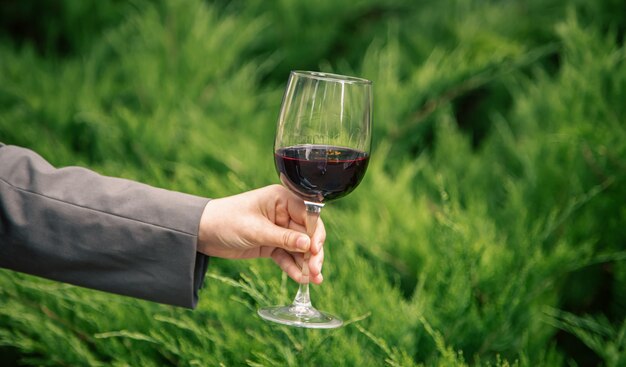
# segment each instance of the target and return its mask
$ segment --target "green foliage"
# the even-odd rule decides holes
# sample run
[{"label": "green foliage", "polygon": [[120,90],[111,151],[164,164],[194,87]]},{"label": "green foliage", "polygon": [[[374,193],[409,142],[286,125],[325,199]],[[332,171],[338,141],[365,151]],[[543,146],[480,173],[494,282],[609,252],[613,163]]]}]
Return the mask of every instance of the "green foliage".
[{"label": "green foliage", "polygon": [[626,20],[622,1],[493,1],[457,0],[412,2],[408,0],[340,2],[163,0],[155,2],[29,2],[0,4],[0,141],[30,147],[57,165],[83,165],[102,173],[205,196],[220,197],[276,182],[271,156],[274,128],[289,69],[318,69],[367,77],[374,81],[375,146],[366,177],[354,194],[328,206],[323,215],[328,230],[324,284],[312,290],[316,305],[342,315],[347,322],[342,329],[327,331],[293,329],[264,323],[256,315],[257,307],[290,301],[296,286],[267,261],[238,262],[212,259],[198,309],[190,311],[74,287],[6,271],[0,271],[0,345],[18,351],[19,362],[26,365],[393,366],[452,366],[623,365],[625,360],[626,280],[626,109],[626,48],[623,44]]},{"label": "green foliage", "polygon": [[574,334],[588,347],[600,356],[603,360],[606,366],[620,366],[626,363],[625,355],[626,349],[626,323],[622,322],[621,325],[612,325],[610,321],[603,315],[595,316],[578,316],[565,312],[557,310],[549,310],[546,313],[551,323],[558,327]]}]

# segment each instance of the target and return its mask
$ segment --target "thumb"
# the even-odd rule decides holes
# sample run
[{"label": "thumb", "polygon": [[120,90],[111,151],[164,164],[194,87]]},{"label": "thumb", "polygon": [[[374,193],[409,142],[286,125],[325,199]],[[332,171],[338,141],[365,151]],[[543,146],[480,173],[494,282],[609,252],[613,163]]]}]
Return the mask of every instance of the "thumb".
[{"label": "thumb", "polygon": [[265,245],[282,248],[288,251],[297,252],[306,252],[310,250],[311,239],[306,234],[297,231],[276,226],[272,226],[272,229],[268,232]]}]

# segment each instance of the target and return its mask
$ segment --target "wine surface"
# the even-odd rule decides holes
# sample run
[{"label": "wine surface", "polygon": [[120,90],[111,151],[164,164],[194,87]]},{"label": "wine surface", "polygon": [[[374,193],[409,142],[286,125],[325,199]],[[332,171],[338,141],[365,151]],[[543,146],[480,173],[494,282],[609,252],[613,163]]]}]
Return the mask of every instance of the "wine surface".
[{"label": "wine surface", "polygon": [[300,145],[279,149],[275,153],[275,161],[282,183],[305,200],[322,203],[342,197],[353,191],[363,178],[369,161],[368,153],[361,151],[343,147],[323,145]]}]

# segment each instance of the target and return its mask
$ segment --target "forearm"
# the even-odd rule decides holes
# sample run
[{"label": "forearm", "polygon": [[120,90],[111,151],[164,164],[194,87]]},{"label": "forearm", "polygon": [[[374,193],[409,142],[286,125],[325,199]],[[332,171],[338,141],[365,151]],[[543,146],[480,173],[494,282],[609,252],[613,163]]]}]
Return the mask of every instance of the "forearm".
[{"label": "forearm", "polygon": [[180,306],[194,307],[197,297],[197,291],[204,275],[207,258],[197,252],[197,237],[200,218],[208,199],[160,189],[127,180],[102,176],[83,168],[73,167],[57,169],[48,164],[45,160],[29,150],[11,146],[0,147],[0,266],[14,270],[87,287]]}]

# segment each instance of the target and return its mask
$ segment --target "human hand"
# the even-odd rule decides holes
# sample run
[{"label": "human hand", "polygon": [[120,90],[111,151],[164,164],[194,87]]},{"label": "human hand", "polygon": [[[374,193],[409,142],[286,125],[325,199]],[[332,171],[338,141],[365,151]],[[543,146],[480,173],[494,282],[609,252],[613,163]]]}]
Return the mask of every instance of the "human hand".
[{"label": "human hand", "polygon": [[310,251],[311,255],[308,265],[310,270],[309,279],[313,284],[320,284],[323,280],[321,272],[324,257],[323,246],[326,234],[323,222],[319,219],[312,238],[307,237],[305,225],[306,213],[304,201],[279,184],[266,187],[236,195],[212,200],[206,206],[200,221],[198,251],[210,256],[234,259],[240,259],[264,257],[271,257],[282,270],[292,279],[300,283],[302,273],[300,265],[303,261],[303,253]]}]

